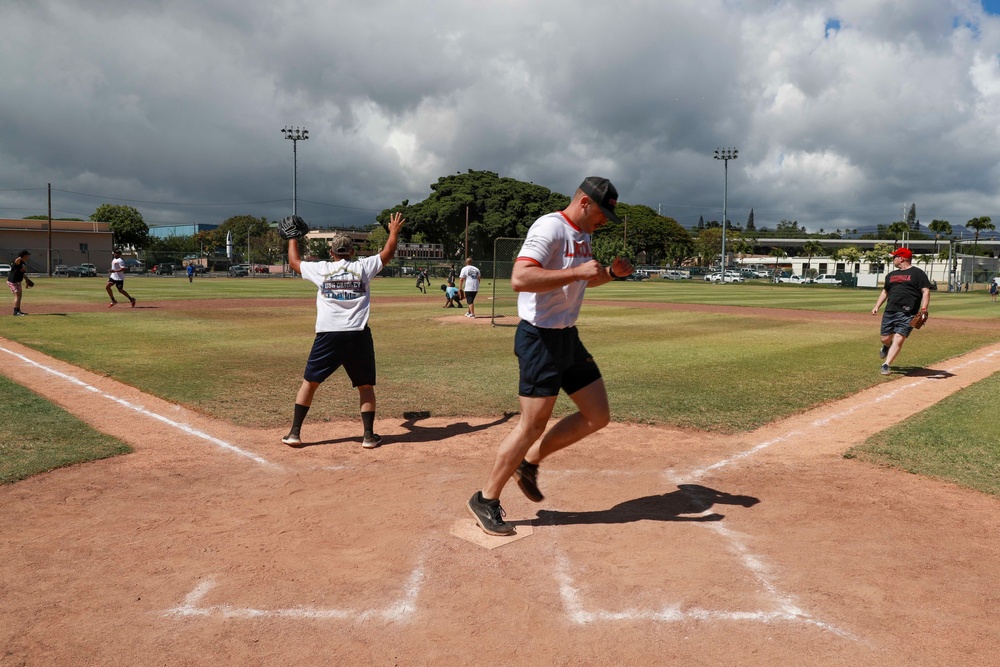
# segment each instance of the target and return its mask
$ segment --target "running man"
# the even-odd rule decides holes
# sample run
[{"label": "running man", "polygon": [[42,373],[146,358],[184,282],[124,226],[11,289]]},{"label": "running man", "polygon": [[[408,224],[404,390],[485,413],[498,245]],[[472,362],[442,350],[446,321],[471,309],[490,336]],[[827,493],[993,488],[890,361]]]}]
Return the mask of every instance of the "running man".
[{"label": "running man", "polygon": [[387,241],[379,254],[354,260],[354,243],[348,235],[336,235],[331,240],[331,253],[335,259],[328,261],[301,261],[297,239],[289,239],[288,260],[292,269],[317,286],[315,338],[295,401],[292,425],[288,435],[281,439],[284,444],[294,447],[302,445],[300,430],[319,385],[342,366],[358,391],[363,431],[362,446],[367,449],[378,447],[382,438],[374,432],[376,405],[374,386],[376,382],[376,362],[372,335],[368,323],[370,311],[370,282],[395,255],[400,230],[405,220],[397,211],[390,216]]},{"label": "running man", "polygon": [[112,287],[117,288],[117,291],[128,299],[133,309],[136,304],[136,300],[132,297],[123,289],[124,279],[125,262],[121,258],[121,252],[115,249],[113,256],[109,278],[106,284],[106,290],[111,300],[108,307],[114,307],[118,302],[115,298],[112,291]]},{"label": "running man", "polygon": [[886,275],[884,288],[871,312],[875,316],[882,304],[886,302],[886,308],[881,321],[880,334],[882,344],[879,355],[884,361],[880,368],[881,375],[889,375],[891,371],[890,366],[900,352],[905,341],[913,330],[909,323],[917,312],[927,312],[930,295],[930,282],[924,272],[919,268],[911,266],[912,252],[909,248],[899,248],[891,254],[895,270]]},{"label": "running man", "polygon": [[[633,273],[629,261],[616,257],[608,268],[592,258],[591,234],[610,220],[620,222],[614,211],[618,195],[610,180],[590,176],[582,182],[566,210],[546,215],[533,222],[513,267],[511,285],[518,294],[518,311],[520,319],[513,346],[520,368],[519,393],[521,419],[501,443],[486,485],[469,500],[466,506],[484,532],[493,535],[510,535],[515,529],[503,520],[504,512],[499,502],[502,489],[513,474],[520,488],[531,501],[539,502],[545,498],[537,487],[537,469],[543,459],[606,426],[611,418],[606,389],[599,368],[580,340],[575,326],[586,288],[599,286]],[[545,431],[560,390],[567,392],[579,411],[559,420],[551,429]]]}]

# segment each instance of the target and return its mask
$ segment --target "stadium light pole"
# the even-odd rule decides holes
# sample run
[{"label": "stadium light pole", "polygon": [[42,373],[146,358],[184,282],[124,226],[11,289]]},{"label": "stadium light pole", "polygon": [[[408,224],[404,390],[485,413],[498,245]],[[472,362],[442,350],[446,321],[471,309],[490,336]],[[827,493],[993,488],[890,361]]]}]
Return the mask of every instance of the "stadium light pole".
[{"label": "stadium light pole", "polygon": [[281,130],[286,139],[293,141],[293,215],[297,215],[297,142],[300,140],[308,140],[308,129],[296,127],[287,126]]},{"label": "stadium light pole", "polygon": [[728,161],[738,159],[738,149],[732,148],[725,149],[716,149],[714,152],[714,159],[720,160],[724,161],[724,212],[722,224],[722,245],[721,268],[721,275],[720,284],[724,284],[725,280],[726,260],[726,229],[727,221],[728,175]]}]

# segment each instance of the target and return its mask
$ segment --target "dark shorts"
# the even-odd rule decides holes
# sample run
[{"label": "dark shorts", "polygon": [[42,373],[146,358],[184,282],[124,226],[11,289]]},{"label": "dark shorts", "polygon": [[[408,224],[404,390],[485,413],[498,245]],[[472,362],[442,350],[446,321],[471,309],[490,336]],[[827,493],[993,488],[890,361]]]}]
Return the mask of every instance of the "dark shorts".
[{"label": "dark shorts", "polygon": [[556,397],[561,389],[570,395],[602,378],[599,368],[580,340],[576,327],[561,329],[540,329],[522,320],[516,330],[514,350],[519,362],[520,375],[519,384],[519,395],[527,397]]},{"label": "dark shorts", "polygon": [[465,297],[468,304],[473,304],[478,293],[478,291],[465,291]]},{"label": "dark shorts", "polygon": [[897,333],[907,338],[913,330],[909,323],[914,315],[900,311],[897,312],[887,312],[883,314],[880,333],[883,337]]},{"label": "dark shorts", "polygon": [[376,384],[376,373],[374,347],[370,329],[366,327],[363,331],[335,332],[323,332],[317,333],[308,359],[303,377],[306,381],[322,383],[342,365],[355,387]]},{"label": "dark shorts", "polygon": [[113,285],[117,287],[119,289],[123,289],[124,280],[116,280],[109,278],[107,282],[108,285]]}]

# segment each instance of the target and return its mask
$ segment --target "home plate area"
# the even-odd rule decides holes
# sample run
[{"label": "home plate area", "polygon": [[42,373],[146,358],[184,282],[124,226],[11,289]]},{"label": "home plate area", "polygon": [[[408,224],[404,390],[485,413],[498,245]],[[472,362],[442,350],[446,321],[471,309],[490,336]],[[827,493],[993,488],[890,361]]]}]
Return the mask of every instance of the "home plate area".
[{"label": "home plate area", "polygon": [[[852,634],[814,617],[797,603],[794,595],[782,590],[766,557],[749,548],[752,538],[729,526],[739,523],[740,512],[753,511],[757,498],[726,493],[705,485],[664,483],[664,472],[603,471],[592,474],[631,481],[610,487],[599,485],[606,493],[588,494],[590,510],[571,489],[584,490],[586,470],[546,470],[553,498],[573,494],[574,511],[562,511],[547,503],[530,520],[518,500],[510,504],[517,535],[500,538],[484,534],[470,517],[450,518],[439,533],[425,541],[419,556],[399,565],[368,590],[363,604],[357,604],[357,595],[343,595],[344,603],[306,598],[299,604],[293,591],[287,589],[268,599],[284,601],[269,605],[258,599],[246,605],[245,590],[237,594],[243,604],[226,599],[243,587],[224,578],[207,576],[196,582],[181,604],[162,613],[167,618],[282,619],[344,622],[378,620],[392,624],[414,622],[425,614],[434,614],[436,605],[429,600],[434,581],[461,576],[449,571],[449,557],[437,558],[443,546],[452,551],[457,547],[433,543],[455,538],[502,555],[512,578],[524,566],[551,576],[551,588],[543,584],[537,595],[555,595],[568,623],[579,626],[601,623],[669,623],[688,622],[808,625],[847,640],[858,640]],[[616,504],[607,496],[616,494],[624,499]],[[645,494],[643,487],[667,492]],[[275,581],[276,592],[286,587]],[[623,541],[641,548],[623,546]]]}]

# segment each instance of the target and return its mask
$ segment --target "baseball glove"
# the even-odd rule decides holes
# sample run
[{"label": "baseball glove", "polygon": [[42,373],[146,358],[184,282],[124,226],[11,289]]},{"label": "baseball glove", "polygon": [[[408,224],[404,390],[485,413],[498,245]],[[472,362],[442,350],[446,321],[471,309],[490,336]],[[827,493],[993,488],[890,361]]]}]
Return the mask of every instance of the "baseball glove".
[{"label": "baseball glove", "polygon": [[925,310],[920,310],[910,321],[910,326],[916,329],[920,329],[926,322],[928,318],[928,312]]},{"label": "baseball glove", "polygon": [[288,216],[278,223],[277,231],[280,237],[285,240],[296,239],[305,236],[309,231],[309,227],[301,217],[296,216]]},{"label": "baseball glove", "polygon": [[30,280],[26,275],[24,278],[25,283],[28,288],[33,288],[34,286],[34,282]]}]

